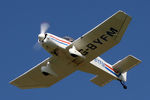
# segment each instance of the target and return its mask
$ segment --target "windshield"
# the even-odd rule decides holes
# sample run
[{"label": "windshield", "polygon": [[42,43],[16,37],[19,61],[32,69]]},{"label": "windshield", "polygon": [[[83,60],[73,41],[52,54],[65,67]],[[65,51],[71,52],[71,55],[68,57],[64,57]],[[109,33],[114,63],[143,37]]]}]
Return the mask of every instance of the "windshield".
[{"label": "windshield", "polygon": [[62,38],[68,41],[73,42],[75,40],[73,38],[66,36]]}]

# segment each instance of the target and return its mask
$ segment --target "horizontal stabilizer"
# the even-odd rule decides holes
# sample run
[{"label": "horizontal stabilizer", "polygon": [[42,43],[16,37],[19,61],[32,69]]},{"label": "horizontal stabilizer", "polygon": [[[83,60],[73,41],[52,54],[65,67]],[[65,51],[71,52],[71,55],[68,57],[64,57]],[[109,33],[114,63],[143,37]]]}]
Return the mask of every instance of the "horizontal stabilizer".
[{"label": "horizontal stabilizer", "polygon": [[119,73],[127,72],[129,70],[141,62],[141,60],[140,60],[135,57],[131,55],[128,56],[121,60],[116,63],[112,66],[115,71]]},{"label": "horizontal stabilizer", "polygon": [[115,79],[110,75],[100,76],[96,75],[98,76],[96,76],[90,80],[90,81],[99,86],[103,86],[110,82],[111,81]]}]

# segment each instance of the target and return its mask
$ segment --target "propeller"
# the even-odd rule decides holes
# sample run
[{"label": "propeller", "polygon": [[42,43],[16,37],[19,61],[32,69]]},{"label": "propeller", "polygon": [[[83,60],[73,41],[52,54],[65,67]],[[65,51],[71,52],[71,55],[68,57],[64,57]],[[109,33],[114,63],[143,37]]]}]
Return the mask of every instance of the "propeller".
[{"label": "propeller", "polygon": [[46,38],[46,34],[45,34],[48,29],[50,26],[48,23],[44,22],[45,23],[42,23],[40,27],[41,27],[40,34],[38,36],[38,41],[42,41],[40,42],[36,42],[35,46],[34,44],[34,49],[39,50],[40,49],[42,44],[40,43]]},{"label": "propeller", "polygon": [[43,41],[46,37],[46,34],[45,34],[49,27],[49,24],[47,23],[42,23],[41,26],[41,33],[38,35],[39,41]]},{"label": "propeller", "polygon": [[33,49],[37,51],[41,49],[41,43],[40,42],[36,42],[33,47]]},{"label": "propeller", "polygon": [[47,23],[42,23],[41,26],[41,31],[40,35],[41,34],[43,33],[44,35],[45,33],[48,29],[50,25]]}]

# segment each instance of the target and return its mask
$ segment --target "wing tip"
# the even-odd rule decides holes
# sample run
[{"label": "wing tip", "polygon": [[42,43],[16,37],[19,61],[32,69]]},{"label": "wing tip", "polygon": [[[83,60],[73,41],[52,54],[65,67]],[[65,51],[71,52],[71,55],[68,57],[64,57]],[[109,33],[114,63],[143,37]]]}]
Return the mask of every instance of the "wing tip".
[{"label": "wing tip", "polygon": [[13,85],[13,80],[9,81],[10,82],[8,83]]},{"label": "wing tip", "polygon": [[136,60],[138,64],[142,62],[143,61],[139,59],[132,55],[127,55],[130,57]]},{"label": "wing tip", "polygon": [[130,20],[133,18],[130,16],[125,12],[121,10],[120,10],[115,13],[121,13],[126,15],[126,17],[127,15]]},{"label": "wing tip", "polygon": [[123,13],[127,15],[129,15],[127,13],[121,10],[118,10],[117,13]]}]

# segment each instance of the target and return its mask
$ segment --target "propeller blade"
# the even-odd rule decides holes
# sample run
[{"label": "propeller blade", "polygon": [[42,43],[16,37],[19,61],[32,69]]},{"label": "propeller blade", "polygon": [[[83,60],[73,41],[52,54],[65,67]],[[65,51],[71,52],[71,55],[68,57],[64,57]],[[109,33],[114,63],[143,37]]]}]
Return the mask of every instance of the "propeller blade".
[{"label": "propeller blade", "polygon": [[36,50],[40,50],[41,48],[41,44],[38,42],[36,42],[33,48]]},{"label": "propeller blade", "polygon": [[50,25],[47,23],[42,23],[41,26],[41,33],[39,34],[44,34],[48,29]]}]

